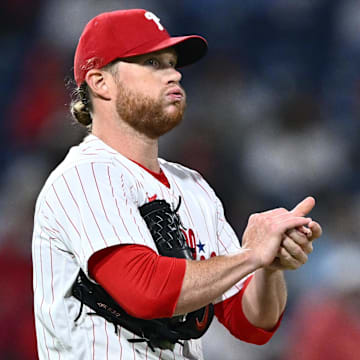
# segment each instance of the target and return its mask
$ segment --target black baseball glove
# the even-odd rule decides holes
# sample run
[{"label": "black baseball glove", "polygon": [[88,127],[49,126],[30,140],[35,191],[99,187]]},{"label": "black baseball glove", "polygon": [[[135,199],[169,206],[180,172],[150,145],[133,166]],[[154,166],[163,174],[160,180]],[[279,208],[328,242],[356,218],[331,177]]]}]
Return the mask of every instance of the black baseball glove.
[{"label": "black baseball glove", "polygon": [[[120,307],[102,287],[90,281],[81,269],[72,289],[72,295],[81,302],[80,312],[75,321],[79,318],[84,304],[91,308],[94,312],[88,315],[99,315],[114,324],[116,333],[118,326],[122,326],[140,337],[139,339],[129,339],[130,342],[139,342],[146,341],[152,350],[156,348],[173,350],[175,343],[183,344],[179,341],[199,338],[206,332],[214,316],[213,304],[210,304],[196,311],[184,315],[167,318],[148,320],[133,317]],[[164,256],[189,259],[193,259],[193,251],[188,245],[181,229],[182,225],[177,211],[180,206],[181,198],[177,207],[174,211],[166,200],[155,200],[141,206],[139,210],[147,225],[160,255]]]}]

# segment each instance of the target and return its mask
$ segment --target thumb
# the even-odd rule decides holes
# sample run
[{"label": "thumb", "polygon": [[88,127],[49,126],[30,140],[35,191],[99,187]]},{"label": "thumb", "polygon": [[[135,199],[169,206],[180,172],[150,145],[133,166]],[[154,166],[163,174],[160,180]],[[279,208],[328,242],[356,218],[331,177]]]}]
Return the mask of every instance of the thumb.
[{"label": "thumb", "polygon": [[313,197],[309,196],[296,205],[291,211],[291,212],[297,216],[304,216],[306,215],[314,208],[315,204],[315,200]]}]

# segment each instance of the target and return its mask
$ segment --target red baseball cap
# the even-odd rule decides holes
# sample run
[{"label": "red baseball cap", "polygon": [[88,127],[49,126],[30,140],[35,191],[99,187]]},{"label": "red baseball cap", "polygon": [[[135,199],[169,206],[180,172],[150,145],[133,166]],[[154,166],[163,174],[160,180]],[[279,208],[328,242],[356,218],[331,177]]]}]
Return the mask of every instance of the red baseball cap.
[{"label": "red baseball cap", "polygon": [[121,10],[103,13],[98,15],[87,23],[83,31],[76,49],[74,63],[74,73],[75,81],[79,87],[85,79],[86,73],[91,69],[99,69],[103,67],[116,59],[130,57],[149,53],[171,47],[176,49],[178,56],[178,60],[177,67],[181,67],[195,62],[205,55],[207,51],[207,41],[201,36],[195,35],[171,37],[161,23],[159,18],[149,11],[142,9],[133,9],[129,10]]}]

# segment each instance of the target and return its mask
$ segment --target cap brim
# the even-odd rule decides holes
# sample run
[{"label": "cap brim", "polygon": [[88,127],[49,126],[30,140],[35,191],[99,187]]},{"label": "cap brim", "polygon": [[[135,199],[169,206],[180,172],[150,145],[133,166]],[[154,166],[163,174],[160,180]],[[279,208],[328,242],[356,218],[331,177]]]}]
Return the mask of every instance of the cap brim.
[{"label": "cap brim", "polygon": [[174,41],[174,44],[172,45],[175,49],[177,51],[178,57],[177,67],[181,67],[192,64],[202,58],[206,54],[208,49],[207,42],[203,37],[195,35],[190,36],[174,37],[169,39]]},{"label": "cap brim", "polygon": [[125,57],[130,57],[149,53],[161,50],[172,47],[176,50],[178,56],[177,67],[181,67],[192,64],[202,58],[206,53],[208,48],[207,42],[203,37],[196,35],[190,35],[187,36],[170,37],[162,41],[151,44],[147,43],[139,48],[134,49]]}]

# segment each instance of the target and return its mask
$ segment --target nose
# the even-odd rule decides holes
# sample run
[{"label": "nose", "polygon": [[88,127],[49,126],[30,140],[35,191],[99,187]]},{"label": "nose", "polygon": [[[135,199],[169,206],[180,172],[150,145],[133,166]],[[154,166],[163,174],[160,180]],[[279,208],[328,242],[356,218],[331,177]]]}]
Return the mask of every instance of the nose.
[{"label": "nose", "polygon": [[181,79],[182,79],[182,75],[177,69],[173,68],[170,68],[166,70],[168,71],[167,78],[167,84],[174,83],[180,83]]}]

